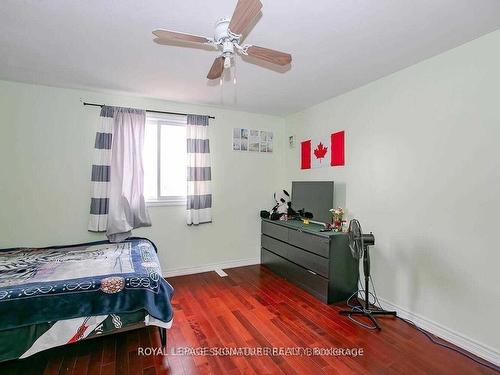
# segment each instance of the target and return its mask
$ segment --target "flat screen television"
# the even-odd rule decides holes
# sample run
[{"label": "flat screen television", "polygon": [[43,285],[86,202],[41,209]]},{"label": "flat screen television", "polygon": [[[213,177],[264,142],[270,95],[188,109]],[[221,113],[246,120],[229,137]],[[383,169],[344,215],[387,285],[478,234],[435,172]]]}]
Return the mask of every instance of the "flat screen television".
[{"label": "flat screen television", "polygon": [[292,208],[297,211],[302,209],[313,214],[313,220],[321,222],[331,222],[331,213],[328,211],[333,208],[334,196],[334,181],[292,181]]}]

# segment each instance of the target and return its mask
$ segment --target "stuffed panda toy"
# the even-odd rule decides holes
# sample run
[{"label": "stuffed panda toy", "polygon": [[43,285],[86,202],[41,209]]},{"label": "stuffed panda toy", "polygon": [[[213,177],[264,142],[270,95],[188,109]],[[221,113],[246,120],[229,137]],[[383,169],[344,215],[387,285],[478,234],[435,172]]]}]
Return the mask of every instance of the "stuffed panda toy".
[{"label": "stuffed panda toy", "polygon": [[275,203],[271,211],[271,220],[277,220],[284,219],[287,213],[287,209],[288,205],[287,204],[290,200],[290,196],[286,190],[282,190],[274,193],[273,196]]},{"label": "stuffed panda toy", "polygon": [[[271,210],[271,212],[264,210],[260,211],[260,217],[264,219],[279,220],[287,220],[290,218],[299,218],[303,216],[304,213],[302,209],[299,213],[292,208],[292,204],[290,194],[285,190],[274,192],[273,197],[275,201],[275,204]],[[307,213],[312,219],[312,214]]]},{"label": "stuffed panda toy", "polygon": [[271,220],[287,220],[289,216],[293,216],[297,213],[291,208],[291,201],[290,194],[285,190],[281,190],[273,194],[274,199],[276,203],[271,212],[270,216]]}]

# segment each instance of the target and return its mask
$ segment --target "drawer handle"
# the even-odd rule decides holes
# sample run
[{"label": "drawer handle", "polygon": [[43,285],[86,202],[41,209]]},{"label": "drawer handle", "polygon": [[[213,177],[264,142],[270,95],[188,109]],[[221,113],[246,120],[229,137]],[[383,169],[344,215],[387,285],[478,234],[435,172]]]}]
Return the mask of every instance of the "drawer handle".
[{"label": "drawer handle", "polygon": [[311,270],[307,269],[308,272],[314,275],[317,275],[317,273]]}]

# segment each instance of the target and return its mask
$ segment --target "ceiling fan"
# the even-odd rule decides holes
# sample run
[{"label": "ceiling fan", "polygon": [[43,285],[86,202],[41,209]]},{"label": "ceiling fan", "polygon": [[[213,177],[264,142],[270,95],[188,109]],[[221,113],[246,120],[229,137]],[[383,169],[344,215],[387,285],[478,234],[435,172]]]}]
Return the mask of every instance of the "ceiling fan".
[{"label": "ceiling fan", "polygon": [[211,80],[220,78],[224,70],[231,67],[231,59],[237,52],[243,55],[247,55],[274,64],[284,66],[290,63],[292,59],[290,54],[270,49],[248,44],[240,44],[242,34],[261,10],[263,4],[258,0],[238,0],[237,4],[232,17],[219,19],[216,23],[214,37],[211,38],[162,29],[157,29],[152,32],[157,37],[155,41],[161,44],[172,42],[189,42],[210,45],[222,51],[221,55],[215,59],[208,73],[207,78]]}]

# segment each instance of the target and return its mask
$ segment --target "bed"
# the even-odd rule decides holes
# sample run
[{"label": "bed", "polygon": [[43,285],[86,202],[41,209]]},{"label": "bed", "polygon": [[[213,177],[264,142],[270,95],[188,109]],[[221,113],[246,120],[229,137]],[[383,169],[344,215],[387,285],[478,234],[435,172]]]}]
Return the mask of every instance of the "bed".
[{"label": "bed", "polygon": [[44,248],[21,248],[0,250],[0,361],[23,358],[50,348],[96,337],[151,325],[159,326],[162,345],[166,346],[166,331],[172,324],[173,312],[171,304],[173,289],[167,281],[162,278],[156,247],[150,240],[143,238],[132,238],[118,244],[102,241],[66,246],[55,246]]}]

